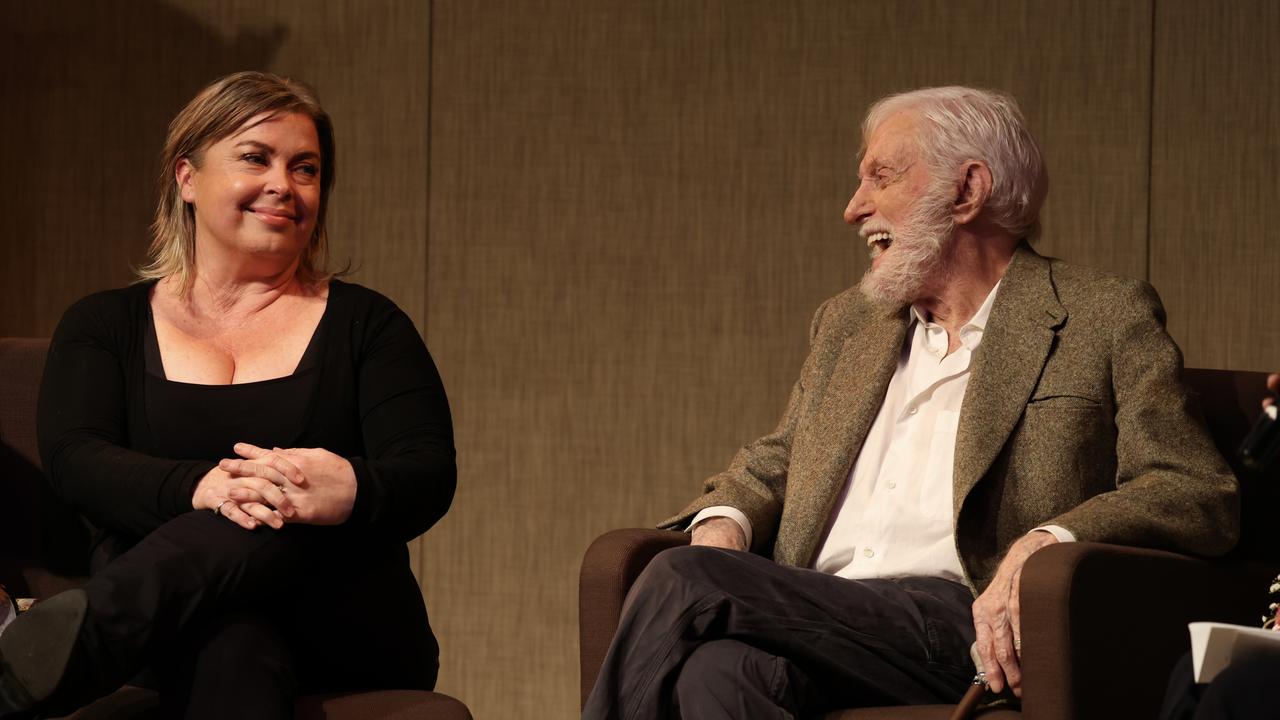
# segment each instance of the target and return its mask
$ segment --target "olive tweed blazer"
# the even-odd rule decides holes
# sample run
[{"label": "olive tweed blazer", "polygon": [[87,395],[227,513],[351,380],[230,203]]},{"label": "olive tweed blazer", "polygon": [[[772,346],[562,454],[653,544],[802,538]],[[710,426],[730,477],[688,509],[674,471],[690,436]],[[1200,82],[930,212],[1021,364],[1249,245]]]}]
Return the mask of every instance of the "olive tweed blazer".
[{"label": "olive tweed blazer", "polygon": [[[1057,524],[1071,531],[1079,539],[1214,555],[1229,551],[1239,535],[1238,483],[1206,433],[1199,411],[1180,380],[1183,358],[1165,329],[1163,307],[1151,285],[1040,256],[1024,244],[1016,250],[1002,282],[981,343],[974,356],[957,432],[953,476],[953,517],[958,553],[973,591],[980,592],[991,579],[1003,552],[1014,539],[1041,524]],[[699,510],[716,504],[737,507],[752,521],[754,550],[788,566],[810,566],[839,494],[886,394],[908,327],[908,311],[870,304],[855,287],[825,302],[816,313],[811,330],[811,350],[776,431],[740,449],[728,469],[705,482],[705,493],[662,527],[683,527]]]}]

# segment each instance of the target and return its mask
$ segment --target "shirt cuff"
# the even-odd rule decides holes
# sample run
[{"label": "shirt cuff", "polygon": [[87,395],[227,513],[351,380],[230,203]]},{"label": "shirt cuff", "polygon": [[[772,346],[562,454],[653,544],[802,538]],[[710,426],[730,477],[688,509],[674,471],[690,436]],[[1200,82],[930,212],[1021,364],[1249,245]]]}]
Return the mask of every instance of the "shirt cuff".
[{"label": "shirt cuff", "polygon": [[697,513],[686,528],[684,532],[689,532],[695,525],[704,520],[716,517],[727,517],[735,521],[741,528],[745,536],[746,548],[751,549],[752,535],[751,523],[746,515],[736,508],[729,506],[711,506]]},{"label": "shirt cuff", "polygon": [[1076,539],[1073,533],[1065,528],[1057,525],[1044,525],[1035,528],[1030,532],[1043,531],[1050,533],[1060,542],[1075,542]]}]

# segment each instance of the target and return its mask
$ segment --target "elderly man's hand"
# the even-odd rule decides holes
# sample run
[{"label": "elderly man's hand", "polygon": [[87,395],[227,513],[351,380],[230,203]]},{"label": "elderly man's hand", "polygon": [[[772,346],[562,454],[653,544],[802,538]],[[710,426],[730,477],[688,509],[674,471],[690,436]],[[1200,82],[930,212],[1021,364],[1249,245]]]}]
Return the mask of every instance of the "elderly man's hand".
[{"label": "elderly man's hand", "polygon": [[1011,545],[990,584],[972,606],[976,635],[976,643],[992,693],[1002,691],[1006,683],[1017,696],[1021,697],[1021,673],[1019,663],[1021,640],[1019,594],[1021,571],[1028,557],[1038,549],[1058,541],[1051,533],[1043,531],[1034,531],[1022,537]]},{"label": "elderly man's hand", "polygon": [[712,517],[700,522],[691,529],[691,544],[722,548],[725,549],[743,551],[747,550],[745,534],[739,524],[733,519],[726,517]]}]

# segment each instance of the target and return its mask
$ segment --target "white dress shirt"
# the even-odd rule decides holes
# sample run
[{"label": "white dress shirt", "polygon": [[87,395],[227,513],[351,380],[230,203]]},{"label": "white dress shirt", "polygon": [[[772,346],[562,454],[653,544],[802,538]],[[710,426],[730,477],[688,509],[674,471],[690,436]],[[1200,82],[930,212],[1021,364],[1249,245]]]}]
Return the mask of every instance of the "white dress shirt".
[{"label": "white dress shirt", "polygon": [[[964,582],[964,573],[956,548],[953,520],[953,473],[956,432],[973,354],[979,345],[999,286],[997,282],[973,317],[959,331],[960,347],[948,355],[948,332],[914,305],[910,310],[912,319],[899,361],[882,405],[838,499],[814,561],[813,569],[848,578],[927,576]],[[750,521],[736,508],[718,506],[705,509],[695,516],[689,527],[709,517],[727,516],[740,523],[751,545]],[[1066,542],[1074,539],[1070,532],[1057,526],[1040,527]]]}]

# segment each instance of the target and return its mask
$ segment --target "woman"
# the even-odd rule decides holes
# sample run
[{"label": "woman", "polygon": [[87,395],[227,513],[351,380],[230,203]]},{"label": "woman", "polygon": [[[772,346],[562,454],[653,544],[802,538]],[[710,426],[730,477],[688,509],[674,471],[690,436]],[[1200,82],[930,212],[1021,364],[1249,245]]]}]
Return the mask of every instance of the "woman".
[{"label": "woman", "polygon": [[38,431],[45,468],[57,490],[100,530],[89,583],[39,605],[0,636],[0,711],[70,707],[118,687],[148,663],[155,669],[165,715],[193,717],[290,717],[298,690],[435,686],[438,652],[417,584],[409,570],[405,542],[429,529],[448,509],[455,486],[454,447],[447,403],[437,371],[411,321],[381,294],[336,279],[326,271],[325,213],[336,170],[331,121],[308,88],[270,74],[245,72],[224,77],[203,90],[173,119],[167,139],[151,257],[137,285],[86,297],[68,310],[53,337],[41,392]]}]

